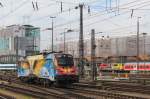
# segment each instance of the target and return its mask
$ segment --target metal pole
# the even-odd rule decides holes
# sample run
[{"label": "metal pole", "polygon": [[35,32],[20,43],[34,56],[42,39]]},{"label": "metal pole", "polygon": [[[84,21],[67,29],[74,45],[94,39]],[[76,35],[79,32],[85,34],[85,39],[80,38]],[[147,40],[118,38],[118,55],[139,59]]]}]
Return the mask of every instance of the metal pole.
[{"label": "metal pole", "polygon": [[91,31],[91,58],[92,72],[92,79],[93,81],[96,80],[96,74],[97,76],[96,70],[95,57],[95,47],[96,49],[95,40],[95,30],[93,28]]},{"label": "metal pole", "polygon": [[66,34],[65,30],[68,28],[64,28],[64,52],[65,54],[65,50],[66,44],[65,45],[66,38]]},{"label": "metal pole", "polygon": [[146,58],[145,53],[145,34],[144,37],[144,68],[145,66],[145,56]]},{"label": "metal pole", "polygon": [[80,75],[83,79],[84,71],[84,65],[83,61],[84,57],[84,47],[83,34],[83,4],[81,4],[79,5],[80,11],[80,29],[79,42],[79,58],[80,64],[80,68],[81,72],[80,70]]},{"label": "metal pole", "polygon": [[52,51],[53,53],[53,18],[57,18],[55,17],[49,17],[52,18],[52,46],[51,44]]},{"label": "metal pole", "polygon": [[139,19],[142,17],[138,17],[137,20],[137,70],[138,72],[139,64]]},{"label": "metal pole", "polygon": [[76,50],[73,50],[73,59],[74,57],[74,51]]},{"label": "metal pole", "polygon": [[35,55],[35,47],[34,49],[35,45],[35,39],[33,34],[33,55]]},{"label": "metal pole", "polygon": [[18,71],[18,59],[19,61],[18,52],[18,47],[19,45],[18,40],[18,36],[16,36],[16,68]]},{"label": "metal pole", "polygon": [[52,53],[53,51],[53,17],[52,19]]},{"label": "metal pole", "polygon": [[143,33],[144,45],[144,68],[145,66],[145,60],[146,54],[145,51],[146,50],[145,46],[146,48],[145,43],[145,37],[147,33]]},{"label": "metal pole", "polygon": [[64,32],[64,54],[65,52],[65,30]]}]

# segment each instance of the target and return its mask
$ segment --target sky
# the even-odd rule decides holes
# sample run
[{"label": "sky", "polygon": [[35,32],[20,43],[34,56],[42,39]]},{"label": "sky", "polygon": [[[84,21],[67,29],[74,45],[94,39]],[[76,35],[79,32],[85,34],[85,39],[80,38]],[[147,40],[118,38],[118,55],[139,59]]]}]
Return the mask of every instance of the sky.
[{"label": "sky", "polygon": [[[41,41],[42,49],[44,49],[50,47],[51,42],[51,32],[50,30],[46,30],[46,28],[51,28],[52,18],[51,20],[50,16],[55,16],[54,21],[54,42],[57,43],[62,42],[63,38],[62,32],[66,32],[68,28],[74,31],[66,34],[66,38],[68,41],[71,40],[78,40],[79,32],[79,13],[80,15],[79,9],[74,9],[80,5],[78,4],[84,4],[83,13],[83,22],[84,38],[86,38],[90,37],[90,35],[91,29],[95,29],[97,37],[107,36],[112,37],[119,36],[136,35],[137,27],[137,17],[142,17],[139,19],[140,25],[140,33],[141,33],[145,32],[150,33],[150,19],[149,21],[150,15],[150,0],[0,0],[1,3],[0,8],[0,27],[3,27],[14,24],[21,24],[19,25],[28,24],[33,25],[41,28]],[[62,12],[61,9],[61,1],[62,3]]]}]

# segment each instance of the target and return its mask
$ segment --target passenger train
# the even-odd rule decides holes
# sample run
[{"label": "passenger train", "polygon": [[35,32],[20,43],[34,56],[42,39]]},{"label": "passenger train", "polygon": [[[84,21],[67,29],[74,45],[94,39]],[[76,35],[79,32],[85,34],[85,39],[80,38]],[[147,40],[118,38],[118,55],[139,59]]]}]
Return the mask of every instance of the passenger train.
[{"label": "passenger train", "polygon": [[141,62],[137,63],[135,62],[131,62],[129,63],[125,63],[124,66],[124,70],[131,70],[129,71],[135,70],[146,71],[150,71],[150,62]]},{"label": "passenger train", "polygon": [[104,64],[99,64],[100,69],[111,68],[115,70],[121,70],[132,71],[136,70],[143,71],[150,71],[150,62],[138,62],[140,63],[134,62],[128,62],[124,63],[114,63],[108,64],[102,63]]},{"label": "passenger train", "polygon": [[54,83],[59,84],[69,84],[73,83],[78,82],[79,78],[78,79],[78,74],[76,66],[74,65],[73,56],[69,54],[58,53],[56,52],[53,52],[49,53],[43,53],[39,55],[29,56],[23,59],[18,62],[18,76],[22,81],[29,82],[33,82],[46,83],[50,85]]}]

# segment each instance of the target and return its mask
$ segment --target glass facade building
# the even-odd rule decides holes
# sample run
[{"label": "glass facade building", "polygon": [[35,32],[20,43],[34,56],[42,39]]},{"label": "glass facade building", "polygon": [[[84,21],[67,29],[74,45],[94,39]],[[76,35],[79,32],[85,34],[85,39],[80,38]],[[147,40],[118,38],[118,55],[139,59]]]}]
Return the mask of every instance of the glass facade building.
[{"label": "glass facade building", "polygon": [[8,58],[6,59],[1,57],[0,59],[0,63],[2,58],[2,60],[7,60],[9,59],[8,55],[9,56],[11,57],[10,59],[12,60],[12,56],[13,56],[17,55],[17,51],[18,49],[18,54],[19,56],[23,56],[37,54],[40,52],[40,28],[29,25],[12,25],[1,29],[0,32],[0,56],[4,56]]}]

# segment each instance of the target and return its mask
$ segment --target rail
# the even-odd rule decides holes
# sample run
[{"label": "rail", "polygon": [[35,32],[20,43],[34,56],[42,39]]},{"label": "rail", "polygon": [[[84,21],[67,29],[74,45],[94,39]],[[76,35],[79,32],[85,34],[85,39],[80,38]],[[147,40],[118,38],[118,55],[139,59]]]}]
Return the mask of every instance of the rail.
[{"label": "rail", "polygon": [[0,99],[16,99],[14,97],[0,93]]}]

